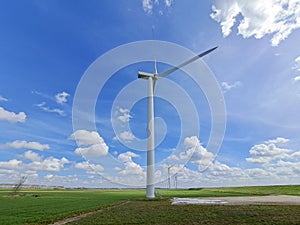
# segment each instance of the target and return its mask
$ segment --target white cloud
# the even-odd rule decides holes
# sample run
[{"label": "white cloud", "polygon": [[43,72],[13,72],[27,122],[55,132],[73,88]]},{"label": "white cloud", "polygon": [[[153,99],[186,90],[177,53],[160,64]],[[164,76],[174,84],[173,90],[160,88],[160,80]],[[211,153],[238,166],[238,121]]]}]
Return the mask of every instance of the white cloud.
[{"label": "white cloud", "polygon": [[5,143],[7,144],[0,145],[0,149],[10,148],[17,149],[27,149],[43,151],[43,150],[48,149],[50,148],[48,144],[42,144],[38,142],[29,142],[22,140],[16,140],[16,141]]},{"label": "white cloud", "polygon": [[24,157],[26,157],[31,160],[31,162],[27,164],[19,160],[13,159],[6,162],[0,162],[0,169],[7,169],[15,171],[19,170],[28,172],[31,171],[31,172],[36,171],[52,171],[59,172],[63,167],[64,169],[64,165],[70,163],[70,161],[63,157],[64,158],[58,159],[53,157],[49,157],[43,160],[38,155],[31,152],[32,153],[28,152],[24,154]]},{"label": "white cloud", "polygon": [[230,171],[232,171],[232,167],[231,169],[229,166],[218,161],[217,161],[212,164],[211,165],[208,169],[211,171],[217,171],[222,172],[227,171],[225,172]]},{"label": "white cloud", "polygon": [[0,108],[0,120],[4,120],[7,121],[11,123],[18,123],[16,122],[24,123],[26,120],[26,114],[24,112],[20,112],[17,114],[13,112],[10,112],[1,107]]},{"label": "white cloud", "polygon": [[45,176],[43,177],[47,179],[47,180],[51,180],[54,176],[53,174],[48,174]]},{"label": "white cloud", "polygon": [[6,162],[0,162],[0,168],[3,169],[8,169],[12,170],[10,169],[16,170],[14,169],[19,169],[22,164],[22,161],[16,160],[17,159],[14,159],[10,160]]},{"label": "white cloud", "polygon": [[71,134],[70,139],[75,140],[79,146],[84,146],[90,145],[97,144],[104,142],[103,138],[95,131],[79,130],[78,130]]},{"label": "white cloud", "polygon": [[142,167],[138,164],[132,161],[133,162],[126,162],[125,165],[125,169],[119,172],[120,175],[135,175],[144,176],[145,174]]},{"label": "white cloud", "polygon": [[90,146],[86,147],[80,147],[76,148],[75,153],[79,155],[83,155],[84,157],[103,156],[107,155],[108,151],[108,147],[104,142],[99,144],[94,144]]},{"label": "white cloud", "polygon": [[291,150],[279,147],[278,148],[278,144],[280,144],[288,142],[290,140],[283,138],[278,138],[276,139],[267,141],[262,144],[255,145],[251,148],[249,152],[251,156],[252,157],[246,158],[247,162],[258,164],[268,164],[275,160],[288,158],[290,157],[289,152],[290,154]]},{"label": "white cloud", "polygon": [[277,164],[279,166],[283,168],[288,168],[292,170],[294,174],[295,173],[299,173],[300,171],[300,162],[298,161],[299,162],[295,162],[287,161],[279,160]]},{"label": "white cloud", "polygon": [[229,35],[231,33],[231,29],[235,23],[236,21],[235,17],[238,15],[240,10],[237,3],[233,3],[230,5],[226,5],[225,7],[227,8],[223,9],[217,9],[213,4],[212,8],[214,12],[211,16],[214,19],[218,22],[220,22],[222,28],[222,32],[225,37]]},{"label": "white cloud", "polygon": [[231,84],[227,82],[222,82],[221,85],[223,89],[224,94],[225,93],[235,88],[237,88],[241,86],[243,84],[239,81],[234,82],[233,84]]},{"label": "white cloud", "polygon": [[41,171],[53,171],[57,172],[61,171],[62,168],[64,168],[64,165],[70,163],[70,161],[64,157],[63,157],[60,159],[58,159],[53,157],[49,157],[41,161],[33,161],[32,163],[26,164],[23,165],[24,168],[22,168],[26,170]]},{"label": "white cloud", "polygon": [[30,151],[26,151],[23,156],[24,156],[25,159],[28,159],[34,162],[34,161],[38,162],[42,161],[41,155],[40,157],[37,153]]},{"label": "white cloud", "polygon": [[119,173],[119,174],[124,176],[127,175],[135,175],[144,176],[145,174],[142,167],[138,164],[134,162],[133,162],[132,158],[136,158],[140,156],[132,152],[127,152],[123,153],[118,156],[118,160],[119,160],[124,163],[125,169],[121,170]]},{"label": "white cloud", "polygon": [[176,159],[179,159],[179,161],[184,162],[188,162],[188,161],[198,166],[198,170],[201,171],[207,168],[212,162],[214,158],[214,154],[208,151],[201,144],[199,139],[195,136],[190,136],[192,137],[186,137],[184,141],[184,145],[186,149],[186,151],[179,152],[179,156],[173,156],[169,157],[169,160],[172,159],[176,161]]},{"label": "white cloud", "polygon": [[[118,119],[113,121],[116,122],[116,126],[117,136],[114,137],[113,140],[118,140],[118,139],[125,142],[130,142],[135,139],[135,136],[129,131],[123,131],[127,129],[126,126],[127,126],[129,121],[133,118],[130,114],[130,110],[125,108],[118,108],[115,113],[115,117]],[[125,125],[125,129],[124,127]]]},{"label": "white cloud", "polygon": [[142,3],[143,8],[146,13],[152,13],[153,5],[153,4],[152,0],[143,0]]},{"label": "white cloud", "polygon": [[57,108],[53,108],[47,107],[45,102],[40,103],[35,105],[44,111],[52,113],[56,113],[60,115],[61,116],[65,116],[65,112],[62,110]]},{"label": "white cloud", "polygon": [[0,103],[2,101],[6,101],[7,103],[8,99],[4,97],[3,97],[0,95]]},{"label": "white cloud", "polygon": [[101,172],[105,170],[104,169],[103,166],[99,165],[99,164],[97,165],[89,163],[86,161],[84,162],[76,163],[74,167],[77,169],[85,170],[86,172],[91,174],[91,173],[93,174],[97,172]]},{"label": "white cloud", "polygon": [[[300,56],[295,59],[295,64],[293,68],[294,69],[298,71],[300,71]],[[294,82],[299,82],[300,80],[300,76],[296,76],[295,78],[294,76]]]},{"label": "white cloud", "polygon": [[[158,0],[142,0],[142,3],[143,9],[147,14],[151,14],[153,12],[154,6],[155,6],[159,7],[160,5],[160,1]],[[168,8],[172,6],[173,2],[173,0],[163,0],[164,4],[165,7]],[[162,8],[159,8],[158,11],[159,14],[162,15],[163,15],[163,11]]]},{"label": "white cloud", "polygon": [[119,113],[120,113],[122,114],[117,117],[119,121],[126,123],[124,122],[129,122],[129,121],[132,117],[130,114],[130,113],[129,109],[125,109],[121,108],[119,109]]},{"label": "white cloud", "polygon": [[65,92],[62,92],[57,94],[56,93],[55,98],[57,103],[60,104],[67,103],[67,97],[71,95]]},{"label": "white cloud", "polygon": [[300,81],[300,76],[296,76],[295,78],[294,76],[294,81],[296,82]]},{"label": "white cloud", "polygon": [[54,99],[50,96],[41,92],[37,91],[31,91],[31,93],[42,97],[50,100],[52,100]]},{"label": "white cloud", "polygon": [[173,2],[173,0],[165,0],[165,3],[166,7],[171,7],[171,6]]},{"label": "white cloud", "polygon": [[119,134],[119,137],[122,141],[129,142],[135,139],[135,137],[131,132],[125,131],[126,132],[121,132],[123,133]]},{"label": "white cloud", "polygon": [[295,152],[291,154],[291,158],[300,158],[300,151],[296,151],[298,152]]},{"label": "white cloud", "polygon": [[136,158],[140,156],[132,152],[128,151],[124,153],[122,153],[118,156],[118,160],[119,160],[124,163],[129,162],[133,161],[132,160],[132,158]]},{"label": "white cloud", "polygon": [[242,19],[238,25],[238,34],[242,35],[245,39],[253,36],[258,39],[259,39],[267,35],[272,35],[271,42],[272,46],[276,46],[285,39],[296,29],[300,27],[300,2],[295,0],[271,0],[267,1],[253,0],[249,1],[241,0],[231,0],[224,2],[218,2],[217,6],[214,4],[212,8],[214,12],[210,16],[220,24],[222,28],[222,32],[225,37],[230,34],[235,23],[237,23],[237,16],[241,15]]},{"label": "white cloud", "polygon": [[123,170],[119,167],[114,167],[113,169],[117,171]]},{"label": "white cloud", "polygon": [[95,156],[102,156],[107,155],[109,149],[104,140],[97,132],[93,131],[81,130],[76,130],[70,137],[71,139],[76,141],[79,147],[75,150],[75,153],[86,157]]},{"label": "white cloud", "polygon": [[185,138],[184,142],[185,146],[189,148],[187,151],[188,152],[194,151],[193,152],[193,153],[190,160],[191,160],[191,162],[199,166],[199,170],[204,169],[211,164],[214,158],[214,157],[213,153],[210,152],[201,145],[200,140],[195,136],[191,136],[193,137],[189,137]]},{"label": "white cloud", "polygon": [[290,140],[285,138],[279,137],[278,137],[275,139],[266,141],[265,143],[268,144],[275,144],[286,143],[290,141]]},{"label": "white cloud", "polygon": [[295,59],[295,64],[293,68],[294,69],[298,71],[300,71],[300,56]]},{"label": "white cloud", "polygon": [[43,177],[46,180],[42,182],[50,186],[74,186],[78,187],[83,185],[85,184],[89,184],[92,182],[89,180],[84,181],[77,179],[79,178],[75,175],[60,175],[48,174]]}]

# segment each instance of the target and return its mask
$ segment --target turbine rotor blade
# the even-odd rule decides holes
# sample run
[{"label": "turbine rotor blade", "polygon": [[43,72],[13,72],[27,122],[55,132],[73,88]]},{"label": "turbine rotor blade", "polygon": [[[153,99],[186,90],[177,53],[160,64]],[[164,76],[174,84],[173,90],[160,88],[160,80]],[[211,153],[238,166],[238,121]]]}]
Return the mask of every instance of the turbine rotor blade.
[{"label": "turbine rotor blade", "polygon": [[196,56],[181,64],[168,70],[163,72],[159,74],[156,75],[159,77],[164,77],[177,70],[186,65],[191,63],[196,60],[208,54],[213,51],[217,48],[219,47],[215,47],[213,48],[208,50]]},{"label": "turbine rotor blade", "polygon": [[153,78],[153,92],[154,92],[156,84],[158,78],[155,76]]},{"label": "turbine rotor blade", "polygon": [[153,92],[154,92],[156,84],[156,79],[154,79],[153,84]]}]

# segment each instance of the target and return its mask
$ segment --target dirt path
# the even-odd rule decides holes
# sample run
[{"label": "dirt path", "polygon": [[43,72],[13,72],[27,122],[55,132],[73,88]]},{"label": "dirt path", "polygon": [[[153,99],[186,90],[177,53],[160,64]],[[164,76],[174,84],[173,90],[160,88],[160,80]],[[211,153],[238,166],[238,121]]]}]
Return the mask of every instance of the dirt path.
[{"label": "dirt path", "polygon": [[123,201],[125,202],[120,202],[109,206],[107,207],[101,208],[101,209],[86,213],[81,214],[76,216],[67,218],[56,222],[48,225],[62,225],[79,220],[88,216],[93,215],[97,213],[112,209],[116,207],[118,207],[126,204],[130,201]]},{"label": "dirt path", "polygon": [[250,196],[228,197],[217,197],[195,198],[175,198],[171,201],[173,205],[180,204],[216,204],[237,205],[254,205],[252,204],[259,205],[265,204],[278,205],[300,205],[300,196],[280,195],[270,195],[266,196]]}]

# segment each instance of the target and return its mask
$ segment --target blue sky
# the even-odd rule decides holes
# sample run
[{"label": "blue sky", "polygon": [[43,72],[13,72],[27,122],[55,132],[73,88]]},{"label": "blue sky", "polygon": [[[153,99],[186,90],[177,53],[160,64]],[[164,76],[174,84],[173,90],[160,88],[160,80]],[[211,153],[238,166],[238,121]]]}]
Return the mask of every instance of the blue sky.
[{"label": "blue sky", "polygon": [[[73,131],[72,116],[73,103],[80,80],[92,63],[108,51],[128,43],[153,39],[175,43],[195,53],[199,53],[215,46],[220,47],[199,61],[210,69],[218,84],[225,100],[227,121],[224,139],[218,152],[207,148],[212,124],[209,103],[204,92],[182,71],[177,71],[164,79],[186,91],[195,106],[199,121],[180,115],[174,105],[162,97],[164,93],[175,98],[179,108],[188,104],[179,92],[166,91],[164,80],[159,80],[156,88],[157,94],[162,96],[155,99],[156,130],[157,140],[163,137],[156,149],[156,187],[167,187],[168,167],[172,176],[173,187],[176,173],[178,187],[191,187],[281,184],[299,184],[300,180],[300,45],[300,3],[292,0],[280,1],[271,0],[246,2],[241,0],[217,1],[138,0],[134,1],[4,1],[0,3],[0,78],[0,183],[15,183],[25,174],[28,184],[98,187],[145,186],[145,174],[146,152],[131,146],[137,146],[138,139],[146,139],[147,116],[147,81],[137,79],[138,70],[153,72],[153,62],[140,62],[122,68],[110,77],[98,97],[95,108],[96,131],[83,128]],[[192,129],[179,141],[182,128],[179,120],[187,121],[188,126],[200,126],[200,132],[193,133]],[[126,102],[120,93],[130,84],[127,95],[142,96],[137,102]],[[158,70],[162,71],[171,67],[163,63],[158,63]],[[160,49],[153,49],[153,55],[159,55]],[[81,108],[81,112],[84,116],[86,108]],[[146,148],[141,143],[140,148]]]}]

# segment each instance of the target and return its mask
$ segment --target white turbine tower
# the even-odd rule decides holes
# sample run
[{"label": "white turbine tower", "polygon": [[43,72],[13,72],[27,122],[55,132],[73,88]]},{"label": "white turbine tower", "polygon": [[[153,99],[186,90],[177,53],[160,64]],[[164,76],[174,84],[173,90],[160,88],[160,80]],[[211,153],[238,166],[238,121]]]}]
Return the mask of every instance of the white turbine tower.
[{"label": "white turbine tower", "polygon": [[138,78],[147,79],[148,81],[148,133],[147,156],[147,168],[146,189],[146,198],[155,198],[154,176],[155,172],[154,153],[154,98],[153,100],[155,85],[158,78],[164,77],[186,65],[206,55],[216,49],[218,47],[215,47],[202,53],[179,65],[159,74],[157,72],[156,59],[154,65],[154,73],[138,72]]}]

